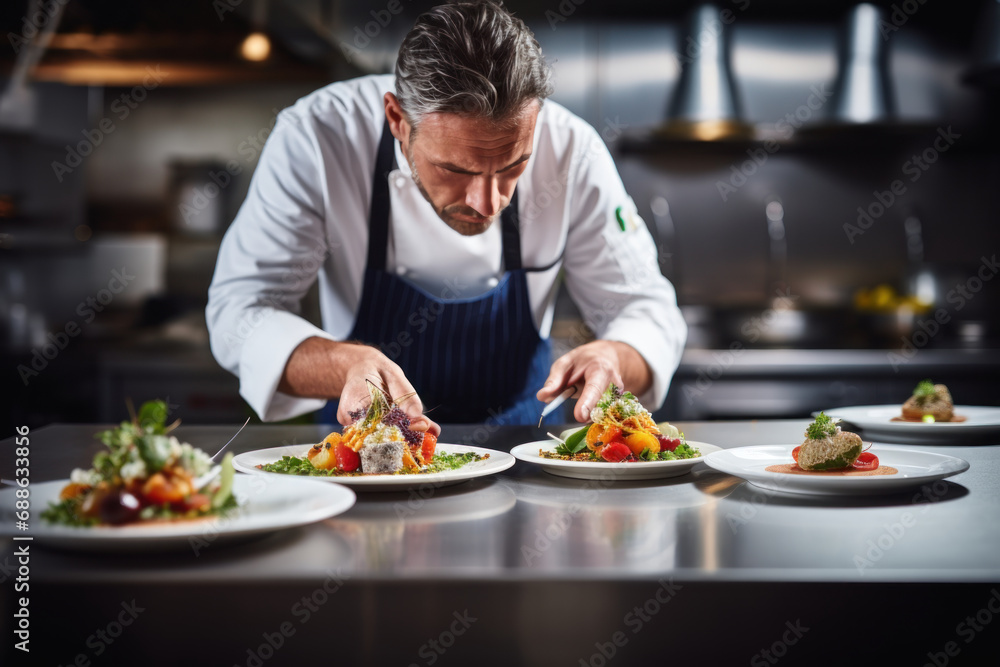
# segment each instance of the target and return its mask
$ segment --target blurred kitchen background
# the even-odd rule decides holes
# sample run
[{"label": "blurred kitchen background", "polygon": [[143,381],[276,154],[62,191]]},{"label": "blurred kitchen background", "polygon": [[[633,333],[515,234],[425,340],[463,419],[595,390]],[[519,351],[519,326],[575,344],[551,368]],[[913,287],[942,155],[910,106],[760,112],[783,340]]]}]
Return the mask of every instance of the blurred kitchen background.
[{"label": "blurred kitchen background", "polygon": [[[843,0],[721,0],[716,3],[576,0],[510,1],[508,5],[533,28],[556,74],[555,100],[594,124],[611,149],[629,192],[659,245],[661,269],[673,282],[690,328],[687,351],[660,417],[675,419],[806,416],[812,410],[847,405],[902,402],[920,378],[948,383],[958,403],[1000,405],[1000,305],[998,195],[1000,188],[1000,3],[900,0],[863,5]],[[327,82],[391,70],[396,49],[417,15],[437,2],[418,0],[177,0],[166,4],[115,0],[9,0],[0,7],[0,84],[0,334],[5,402],[0,438],[16,425],[121,420],[126,401],[167,396],[185,423],[237,422],[249,414],[233,379],[211,357],[203,312],[219,242],[239,206],[277,112]],[[575,307],[562,295],[553,332],[559,351],[589,339]]]}]

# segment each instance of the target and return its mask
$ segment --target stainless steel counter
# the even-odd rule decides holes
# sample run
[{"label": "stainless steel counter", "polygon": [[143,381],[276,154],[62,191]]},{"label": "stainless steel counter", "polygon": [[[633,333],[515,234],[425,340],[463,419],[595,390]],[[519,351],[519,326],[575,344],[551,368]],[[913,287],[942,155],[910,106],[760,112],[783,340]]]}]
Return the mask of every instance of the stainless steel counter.
[{"label": "stainless steel counter", "polygon": [[[664,637],[671,637],[670,656],[746,662],[777,642],[797,620],[811,630],[783,649],[803,660],[856,655],[858,643],[835,643],[847,628],[877,627],[879,641],[893,628],[924,629],[919,636],[895,647],[915,665],[954,639],[968,659],[1000,641],[1000,617],[967,645],[955,631],[957,622],[987,606],[1000,578],[1000,445],[929,448],[968,459],[971,470],[916,494],[864,499],[818,499],[767,492],[701,465],[679,479],[607,484],[556,478],[522,462],[501,475],[456,486],[394,494],[361,494],[355,508],[329,521],[246,543],[155,555],[89,555],[46,550],[40,541],[31,546],[32,611],[41,653],[66,665],[80,652],[96,658],[86,639],[132,598],[148,609],[107,653],[151,664],[171,663],[153,646],[176,634],[185,651],[199,645],[208,663],[252,665],[260,643],[287,622],[295,632],[284,640],[271,664],[293,664],[319,654],[330,641],[353,664],[591,664],[610,659],[639,664],[662,654]],[[91,439],[98,426],[56,425],[31,433],[32,482],[63,478],[73,466],[85,466],[100,446]],[[797,442],[805,421],[681,423],[689,438],[726,447]],[[529,427],[446,426],[442,439],[505,450],[542,434]],[[249,426],[232,447],[237,451],[312,441],[328,432],[320,427]],[[178,437],[210,451],[228,438],[234,427],[180,427]],[[13,439],[0,443],[0,475],[13,476]],[[454,645],[441,652],[426,643],[450,633]],[[705,643],[719,629],[728,641]],[[305,616],[303,596],[318,608]],[[11,601],[5,590],[3,618]]]}]

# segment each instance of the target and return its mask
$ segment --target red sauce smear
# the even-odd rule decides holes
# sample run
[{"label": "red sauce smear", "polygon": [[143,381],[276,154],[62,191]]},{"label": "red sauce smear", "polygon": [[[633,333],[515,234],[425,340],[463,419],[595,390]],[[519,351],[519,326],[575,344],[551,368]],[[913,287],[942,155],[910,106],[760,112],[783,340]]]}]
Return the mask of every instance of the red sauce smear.
[{"label": "red sauce smear", "polygon": [[[903,422],[924,423],[922,419],[901,417],[903,416],[892,417],[891,422]],[[942,421],[928,422],[931,423],[950,423],[963,422],[967,421],[967,416],[955,415],[948,421]]]},{"label": "red sauce smear", "polygon": [[862,470],[852,469],[821,471],[808,471],[801,468],[795,463],[789,464],[777,464],[769,466],[764,470],[775,473],[798,474],[816,476],[846,476],[850,477],[873,476],[893,475],[898,473],[898,469],[888,466],[881,465],[876,470]]}]

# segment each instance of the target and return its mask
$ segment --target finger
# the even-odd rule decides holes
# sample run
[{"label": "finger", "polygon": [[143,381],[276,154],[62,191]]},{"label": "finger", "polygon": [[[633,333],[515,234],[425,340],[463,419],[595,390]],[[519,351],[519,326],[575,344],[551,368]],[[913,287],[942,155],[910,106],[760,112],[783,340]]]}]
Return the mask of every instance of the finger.
[{"label": "finger", "polygon": [[350,412],[367,408],[370,400],[370,397],[364,381],[348,380],[345,385],[340,397],[337,414],[337,419],[340,424],[344,426],[350,425],[353,421],[350,416]]},{"label": "finger", "polygon": [[[411,428],[422,420],[428,425],[434,423],[423,414],[424,407],[419,396],[402,371],[397,365],[382,371],[383,379],[391,397],[401,397],[397,404],[407,415],[411,421]],[[427,430],[415,428],[413,430]]]},{"label": "finger", "polygon": [[410,426],[411,430],[418,431],[430,432],[436,437],[440,435],[441,429],[439,425],[424,415],[418,417],[411,420]]},{"label": "finger", "polygon": [[567,387],[566,377],[570,371],[573,365],[572,351],[562,356],[553,363],[548,377],[542,387],[536,394],[536,398],[541,401],[547,403],[561,393]]},{"label": "finger", "polygon": [[610,369],[599,366],[592,366],[588,375],[583,389],[574,411],[575,418],[580,422],[584,422],[588,420],[593,409],[608,386],[618,374]]}]

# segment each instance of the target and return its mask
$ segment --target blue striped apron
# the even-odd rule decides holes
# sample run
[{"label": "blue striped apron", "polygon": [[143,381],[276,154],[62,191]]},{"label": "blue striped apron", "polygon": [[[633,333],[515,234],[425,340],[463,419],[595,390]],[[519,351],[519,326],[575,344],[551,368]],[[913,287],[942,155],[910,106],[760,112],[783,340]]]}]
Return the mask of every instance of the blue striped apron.
[{"label": "blue striped apron", "polygon": [[[551,361],[551,341],[541,338],[533,322],[527,283],[527,270],[522,266],[516,189],[501,217],[502,251],[505,273],[494,288],[474,298],[442,299],[400,276],[386,271],[390,204],[388,174],[396,168],[395,141],[386,122],[380,142],[374,175],[369,221],[368,252],[361,299],[354,326],[349,339],[375,345],[400,366],[422,400],[427,416],[439,423],[537,424],[543,405],[534,395],[548,377]],[[321,416],[328,423],[336,423],[336,401],[330,401]],[[557,410],[547,421],[561,421]]]}]

